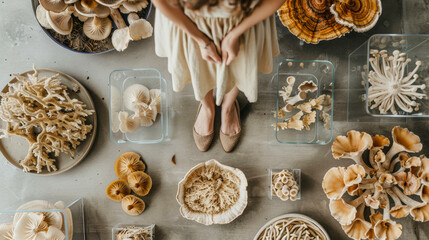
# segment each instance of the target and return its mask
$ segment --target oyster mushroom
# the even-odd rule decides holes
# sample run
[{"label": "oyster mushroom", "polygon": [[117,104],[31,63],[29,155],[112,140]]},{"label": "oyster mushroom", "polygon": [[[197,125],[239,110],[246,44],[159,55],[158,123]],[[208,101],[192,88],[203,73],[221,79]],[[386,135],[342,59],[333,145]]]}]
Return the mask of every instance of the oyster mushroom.
[{"label": "oyster mushroom", "polygon": [[160,89],[152,89],[148,92],[150,92],[150,105],[151,107],[155,106],[156,109],[158,114],[161,114],[161,93]]},{"label": "oyster mushroom", "polygon": [[122,199],[121,204],[122,208],[127,214],[135,216],[140,215],[145,209],[145,204],[143,200],[133,195],[127,195]]},{"label": "oyster mushroom", "polygon": [[132,40],[140,40],[146,38],[151,37],[153,32],[153,28],[151,24],[146,20],[144,19],[140,19],[138,15],[135,13],[130,13],[127,18],[129,25],[129,34]]},{"label": "oyster mushroom", "polygon": [[39,0],[41,6],[42,5],[45,10],[50,11],[54,12],[59,13],[63,11],[67,8],[68,5],[62,0]]},{"label": "oyster mushroom", "polygon": [[372,227],[367,233],[368,239],[371,240],[376,240],[377,238],[377,236],[375,234],[375,226],[378,222],[383,220],[383,214],[382,214],[379,212],[374,213],[372,209],[371,214],[369,217]]},{"label": "oyster mushroom", "polygon": [[140,126],[147,126],[145,127],[151,126],[156,119],[157,114],[157,110],[156,106],[152,106],[145,103],[138,103],[136,109],[137,107],[135,114],[138,119],[140,122]]},{"label": "oyster mushroom", "polygon": [[[404,151],[411,153],[415,153],[421,151],[422,149],[422,145],[419,137],[413,133],[411,132],[406,128],[402,128],[398,126],[397,126],[393,128],[392,133],[393,141],[394,141],[392,146],[386,155],[387,159],[391,159],[398,153]],[[383,164],[385,167],[389,167],[391,161],[387,161]]]},{"label": "oyster mushroom", "polygon": [[136,153],[132,152],[128,152],[119,156],[115,162],[115,164],[114,168],[116,176],[121,179],[126,179],[128,175],[134,172],[139,171],[145,171],[146,167],[144,163],[140,160],[140,156]]},{"label": "oyster mushroom", "polygon": [[125,180],[119,179],[110,183],[106,189],[106,193],[107,197],[115,201],[121,201],[125,196],[130,194],[131,190],[129,186]]},{"label": "oyster mushroom", "polygon": [[373,145],[370,149],[369,157],[369,161],[372,167],[375,168],[380,168],[375,164],[374,157],[379,151],[384,149],[384,147],[390,146],[390,140],[386,137],[382,135],[374,135],[376,136],[372,136],[373,144]]},{"label": "oyster mushroom", "polygon": [[368,237],[368,233],[372,226],[371,223],[367,222],[364,217],[364,212],[365,208],[364,205],[360,205],[357,209],[356,218],[353,220],[351,224],[347,225],[343,225],[341,226],[345,233],[351,238],[356,240],[367,239]]},{"label": "oyster mushroom", "polygon": [[122,6],[130,12],[132,13],[134,12],[138,12],[147,7],[148,5],[148,1],[146,0],[127,0],[122,3]]},{"label": "oyster mushroom", "polygon": [[401,236],[402,232],[402,225],[390,219],[390,211],[389,213],[390,205],[388,201],[387,205],[388,205],[383,211],[383,219],[377,222],[377,223],[374,227],[374,231],[377,238],[381,240],[393,240],[397,239]]},{"label": "oyster mushroom", "polygon": [[105,5],[103,6],[114,8],[119,5],[123,3],[126,0],[94,0],[101,5]]},{"label": "oyster mushroom", "polygon": [[[20,212],[35,210],[47,210],[56,209],[57,207],[53,204],[50,202],[43,200],[33,200],[35,201],[30,201],[18,207],[17,211],[22,211]],[[48,223],[50,225],[54,226],[58,228],[61,228],[63,224],[63,217],[61,213],[59,212],[51,212],[47,211],[42,213],[44,217],[44,221]],[[27,213],[16,213],[13,220],[15,226],[22,216],[26,214]]]},{"label": "oyster mushroom", "polygon": [[14,240],[13,235],[14,228],[13,223],[8,223],[6,224],[0,224],[0,240]]},{"label": "oyster mushroom", "polygon": [[322,120],[324,124],[324,128],[328,130],[331,130],[331,115],[323,111],[321,112],[320,113],[320,117]]},{"label": "oyster mushroom", "polygon": [[134,115],[133,116],[129,116],[129,113],[125,111],[121,111],[118,113],[119,125],[119,130],[123,133],[128,133],[135,132],[141,125],[141,123],[140,118]]},{"label": "oyster mushroom", "polygon": [[128,109],[134,111],[138,110],[137,109],[137,105],[138,103],[142,103],[149,104],[150,98],[150,90],[145,86],[141,84],[133,84],[125,89],[123,93],[123,98],[124,106]]},{"label": "oyster mushroom", "polygon": [[292,129],[298,130],[300,131],[304,128],[304,124],[301,118],[303,116],[303,112],[301,111],[300,111],[289,119],[287,119],[287,128]]},{"label": "oyster mushroom", "polygon": [[36,17],[41,26],[45,28],[46,29],[52,29],[52,28],[49,23],[47,19],[47,12],[48,12],[41,4],[37,6],[36,11]]},{"label": "oyster mushroom", "polygon": [[315,123],[316,119],[316,111],[312,111],[312,112],[303,116],[302,122],[308,132],[310,129],[310,125],[314,123]]},{"label": "oyster mushroom", "polygon": [[83,1],[82,0],[77,2],[74,5],[75,10],[81,15],[89,18],[93,17],[106,18],[110,15],[110,9],[107,7],[97,3],[95,0],[91,0]]},{"label": "oyster mushroom", "polygon": [[362,166],[355,164],[356,165],[352,165],[347,168],[344,174],[344,183],[347,187],[348,186],[354,185],[360,183],[365,176],[366,174],[365,170]]},{"label": "oyster mushroom", "polygon": [[70,34],[73,28],[73,20],[71,17],[73,10],[68,8],[64,11],[59,13],[53,12],[50,11],[46,12],[46,18],[49,24],[53,30],[62,35],[66,35]]},{"label": "oyster mushroom", "polygon": [[44,217],[42,213],[35,213],[31,212],[23,215],[18,221],[14,227],[14,239],[46,239],[46,230],[47,226],[46,222],[43,221]]},{"label": "oyster mushroom", "polygon": [[312,81],[305,81],[299,85],[298,89],[302,92],[307,92],[305,93],[311,92],[315,92],[318,88],[316,84]]},{"label": "oyster mushroom", "polygon": [[50,225],[46,233],[46,239],[53,240],[65,240],[66,238],[65,234],[59,229],[55,227],[51,226]]},{"label": "oyster mushroom", "polygon": [[409,207],[410,207],[410,213],[414,220],[416,221],[425,222],[429,221],[429,207],[428,203],[424,202],[419,202],[408,197],[400,191],[398,187],[393,187],[392,189],[394,193],[398,196],[399,199],[403,202]]},{"label": "oyster mushroom", "polygon": [[349,158],[354,160],[357,164],[362,166],[367,172],[370,171],[369,167],[365,164],[362,158],[362,155],[364,151],[372,147],[373,143],[371,136],[369,134],[352,130],[347,133],[347,136],[340,136],[336,138],[332,146],[332,153],[334,158],[336,159]]},{"label": "oyster mushroom", "polygon": [[382,10],[382,5],[380,0],[350,0],[348,1],[334,1],[330,9],[331,12],[335,17],[336,22],[352,28],[357,32],[364,32],[368,31],[375,26],[381,14]]},{"label": "oyster mushroom", "polygon": [[421,189],[420,196],[421,200],[427,203],[429,203],[429,187],[425,185],[423,185]]},{"label": "oyster mushroom", "polygon": [[85,21],[83,26],[83,30],[86,36],[91,39],[96,40],[102,40],[107,38],[110,34],[112,27],[112,23],[110,19],[106,18],[92,17]]},{"label": "oyster mushroom", "polygon": [[408,205],[403,205],[399,198],[392,190],[388,189],[386,190],[390,197],[393,199],[395,207],[394,205],[394,207],[390,209],[390,214],[395,218],[402,218],[408,216],[410,212],[410,207],[406,206]]},{"label": "oyster mushroom", "polygon": [[395,175],[395,178],[398,184],[403,190],[405,195],[411,195],[416,193],[419,189],[421,184],[418,178],[415,176],[410,172],[402,172]]},{"label": "oyster mushroom", "polygon": [[331,199],[330,201],[329,208],[332,216],[342,225],[350,225],[356,217],[357,211],[357,207],[363,203],[364,199],[364,197],[368,194],[362,194],[362,195],[350,202],[346,202],[342,198],[335,200],[336,199]]},{"label": "oyster mushroom", "polygon": [[137,171],[128,175],[127,180],[133,192],[140,196],[146,196],[149,192],[151,190],[152,184],[152,180],[150,176],[142,171]]},{"label": "oyster mushroom", "polygon": [[394,171],[395,169],[395,165],[396,167],[397,163],[401,163],[404,162],[412,156],[406,152],[400,152],[396,158],[392,161],[391,161],[389,169],[390,172],[397,172],[399,170],[395,171]]},{"label": "oyster mushroom", "polygon": [[337,200],[341,198],[347,189],[346,190],[346,186],[344,182],[344,178],[346,170],[346,168],[342,167],[334,167],[327,171],[323,179],[322,184],[323,189],[328,198],[332,200]]}]

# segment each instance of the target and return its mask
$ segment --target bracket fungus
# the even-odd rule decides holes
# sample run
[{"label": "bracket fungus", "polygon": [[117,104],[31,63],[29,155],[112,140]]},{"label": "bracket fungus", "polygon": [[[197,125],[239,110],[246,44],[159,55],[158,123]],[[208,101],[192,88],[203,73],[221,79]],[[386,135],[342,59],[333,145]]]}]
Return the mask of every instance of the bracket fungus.
[{"label": "bracket fungus", "polygon": [[422,91],[426,88],[426,84],[415,84],[418,79],[419,75],[416,73],[422,64],[422,61],[416,61],[414,69],[406,74],[407,66],[412,60],[410,58],[406,59],[406,54],[397,50],[393,51],[392,56],[389,56],[386,50],[379,51],[374,49],[369,52],[374,57],[368,58],[372,69],[369,73],[368,78],[369,86],[367,96],[367,100],[371,110],[372,109],[378,108],[380,114],[386,114],[390,111],[394,115],[398,115],[397,107],[406,113],[411,113],[419,110],[420,104],[415,100],[427,98],[427,94]]},{"label": "bracket fungus", "polygon": [[244,174],[241,170],[224,165],[213,159],[206,162],[201,163],[190,169],[183,179],[178,183],[178,190],[176,198],[180,206],[180,212],[183,217],[205,225],[220,224],[226,224],[231,222],[242,214],[247,205],[247,180]]},{"label": "bracket fungus", "polygon": [[[414,221],[429,222],[429,190],[424,176],[429,170],[429,161],[424,155],[411,157],[409,153],[416,153],[422,150],[422,145],[418,136],[406,129],[397,126],[392,129],[393,142],[388,152],[384,148],[390,146],[390,141],[387,137],[380,135],[372,136],[366,133],[352,130],[348,132],[347,136],[338,136],[332,146],[332,154],[335,159],[349,158],[354,160],[356,164],[346,167],[334,167],[327,171],[323,179],[322,186],[326,195],[330,200],[330,207],[331,213],[340,224],[347,235],[353,239],[380,239],[391,240],[398,239],[402,232],[402,225],[390,218],[403,218],[410,215]],[[371,214],[368,219],[365,214],[365,208],[369,208]],[[351,202],[346,202],[344,198],[352,198]],[[369,154],[363,154],[369,149]],[[350,196],[346,197],[346,191]]]},{"label": "bracket fungus", "polygon": [[374,27],[378,20],[378,19],[382,12],[382,7],[381,0],[335,0],[330,9],[331,13],[334,15],[337,22],[346,26],[353,28],[357,32],[365,32],[369,30]]},{"label": "bracket fungus", "polygon": [[77,99],[73,98],[69,95],[69,89],[64,85],[61,82],[58,74],[47,77],[39,77],[39,73],[35,67],[34,72],[30,73],[26,76],[14,74],[16,81],[9,83],[7,91],[0,94],[1,99],[0,106],[0,118],[7,123],[6,128],[0,130],[1,135],[0,138],[6,138],[12,135],[23,137],[28,141],[29,145],[28,154],[20,163],[23,168],[24,172],[35,171],[39,173],[45,168],[49,171],[56,171],[55,159],[52,156],[58,157],[61,153],[71,154],[73,156],[75,150],[78,146],[92,130],[92,125],[87,123],[87,117],[93,114],[94,110],[88,110],[85,104]]}]

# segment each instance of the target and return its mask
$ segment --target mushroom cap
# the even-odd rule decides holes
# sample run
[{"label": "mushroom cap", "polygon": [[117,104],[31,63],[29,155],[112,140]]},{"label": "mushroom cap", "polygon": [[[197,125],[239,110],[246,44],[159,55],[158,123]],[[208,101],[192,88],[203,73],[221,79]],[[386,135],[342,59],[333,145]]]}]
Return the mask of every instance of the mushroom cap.
[{"label": "mushroom cap", "polygon": [[46,239],[46,234],[44,230],[47,228],[46,222],[43,221],[44,217],[42,213],[38,213],[30,212],[29,213],[25,213],[19,220],[14,227],[14,239]]},{"label": "mushroom cap", "polygon": [[402,232],[402,225],[390,219],[385,219],[387,220],[382,220],[377,223],[374,228],[376,237],[380,239],[390,240],[394,240],[399,238],[401,236]]},{"label": "mushroom cap", "polygon": [[348,158],[352,158],[358,156],[368,149],[372,147],[373,143],[372,139],[370,135],[364,132],[360,132],[353,130],[347,133],[347,136],[338,136],[335,140],[332,146],[332,154],[335,159]]},{"label": "mushroom cap", "polygon": [[96,40],[102,40],[107,38],[110,34],[112,27],[112,23],[110,19],[108,18],[104,18],[92,17],[85,21],[83,26],[83,30],[86,36],[91,39]]},{"label": "mushroom cap", "polygon": [[67,4],[72,4],[80,0],[65,0],[63,1]]},{"label": "mushroom cap", "polygon": [[278,9],[278,14],[284,26],[288,28],[290,32],[305,42],[315,44],[322,40],[328,40],[343,36],[345,34],[351,31],[350,27],[337,23],[334,16],[330,11],[330,7],[332,3],[332,0],[286,0],[284,4]]},{"label": "mushroom cap", "polygon": [[96,6],[93,8],[89,8],[85,6],[84,5],[82,1],[79,1],[74,4],[74,5],[75,10],[81,15],[87,17],[95,17],[106,18],[110,15],[110,11],[109,7],[104,6],[97,3],[95,1],[91,3],[96,3],[92,5],[89,6]]},{"label": "mushroom cap", "polygon": [[81,0],[80,2],[82,6],[88,9],[92,9],[96,8],[99,4],[94,0]]},{"label": "mushroom cap", "polygon": [[[422,155],[420,158],[421,158],[421,166],[418,173],[417,174],[418,177],[421,178],[422,178],[422,176],[429,173],[429,159],[425,157],[427,156]],[[423,181],[423,183],[427,185],[427,181]],[[423,178],[422,180],[424,180]]]},{"label": "mushroom cap", "polygon": [[367,237],[368,232],[371,228],[372,227],[371,223],[368,222],[360,218],[357,218],[353,220],[351,224],[347,225],[343,225],[341,226],[344,231],[350,238],[355,239],[366,239]]},{"label": "mushroom cap", "polygon": [[110,7],[115,7],[124,2],[124,0],[94,0],[98,3],[105,6]]},{"label": "mushroom cap", "polygon": [[153,32],[153,28],[151,24],[147,20],[143,19],[140,19],[130,23],[129,28],[129,34],[132,40],[139,40],[147,38],[152,36]]},{"label": "mushroom cap", "polygon": [[112,37],[112,43],[114,47],[117,51],[123,51],[127,48],[130,41],[132,40],[129,33],[129,27],[126,27],[124,28],[117,29],[113,32]]},{"label": "mushroom cap", "polygon": [[152,184],[152,180],[150,176],[142,171],[137,171],[128,175],[127,180],[133,192],[140,196],[146,196],[149,192],[151,190]]},{"label": "mushroom cap", "polygon": [[136,111],[137,109],[137,104],[142,103],[149,104],[150,98],[150,93],[149,89],[145,86],[141,84],[133,84],[125,89],[123,93],[123,100],[124,106],[128,109],[132,111]]},{"label": "mushroom cap", "polygon": [[5,224],[0,224],[0,239],[3,240],[14,240],[13,235],[14,228],[13,223],[9,223]]},{"label": "mushroom cap", "polygon": [[419,136],[415,135],[414,133],[410,131],[406,128],[402,128],[398,126],[395,126],[392,130],[392,137],[394,141],[394,144],[400,145],[404,150],[405,151],[414,153],[419,152],[422,150],[422,144]]},{"label": "mushroom cap", "polygon": [[337,22],[346,26],[351,27],[358,32],[365,32],[369,30],[374,27],[377,22],[382,11],[382,5],[380,0],[337,0],[339,1],[334,1],[330,9],[331,13],[334,15]]},{"label": "mushroom cap", "polygon": [[139,117],[135,116],[136,115],[130,116],[129,117],[129,113],[125,111],[120,111],[118,115],[119,123],[119,130],[124,133],[133,132],[135,132],[140,126],[140,121]]},{"label": "mushroom cap", "polygon": [[59,229],[53,226],[49,226],[48,230],[46,234],[46,239],[53,240],[65,240],[66,238],[64,233]]},{"label": "mushroom cap", "polygon": [[325,193],[329,199],[334,199],[336,200],[341,198],[347,189],[346,190],[346,186],[344,182],[344,178],[346,169],[343,167],[333,167],[327,171],[323,179],[322,184],[323,189]]},{"label": "mushroom cap", "polygon": [[359,184],[353,184],[355,185],[348,186],[347,189],[347,193],[351,196],[356,196],[361,195],[363,191],[359,188]]},{"label": "mushroom cap", "polygon": [[354,206],[350,205],[343,200],[345,199],[340,199],[336,200],[332,199],[330,201],[329,208],[332,216],[342,225],[348,225],[352,223],[352,222],[356,217],[357,210]]},{"label": "mushroom cap", "polygon": [[389,211],[392,216],[392,217],[397,218],[402,218],[408,216],[410,212],[410,207],[405,205],[396,205]]},{"label": "mushroom cap", "polygon": [[[47,210],[59,208],[50,202],[43,200],[33,200],[22,205],[17,209],[17,211],[21,211],[42,210]],[[59,212],[43,212],[44,220],[46,222],[50,225],[52,225],[58,228],[61,228],[63,224],[63,217],[61,213]],[[15,226],[22,216],[26,214],[27,213],[16,213],[13,220]]]},{"label": "mushroom cap", "polygon": [[47,12],[48,12],[41,4],[37,6],[36,13],[36,17],[41,26],[45,28],[46,29],[52,29],[52,28],[49,23],[47,19]]},{"label": "mushroom cap", "polygon": [[416,193],[419,189],[421,185],[420,181],[419,180],[415,175],[410,172],[402,172],[397,174],[396,173],[395,178],[396,180],[398,185],[402,188],[405,195],[411,195]]},{"label": "mushroom cap", "polygon": [[416,221],[425,222],[429,221],[429,206],[427,203],[423,203],[421,204],[416,206],[412,208],[411,209],[410,213],[414,220]]},{"label": "mushroom cap", "polygon": [[140,124],[140,126],[147,126],[145,127],[151,126],[156,119],[157,114],[157,110],[156,106],[150,105],[145,104],[147,103],[142,103],[138,104],[135,115],[139,118]]},{"label": "mushroom cap", "polygon": [[72,12],[72,11],[67,10],[62,12],[58,13],[50,11],[46,12],[46,17],[49,24],[52,28],[54,30],[58,33],[62,35],[66,35],[70,34],[73,28],[73,20],[71,16]]},{"label": "mushroom cap", "polygon": [[115,162],[115,164],[114,168],[116,176],[122,179],[126,179],[128,175],[136,171],[144,171],[146,168],[145,164],[140,160],[140,156],[136,153],[132,152],[127,152],[119,156]]},{"label": "mushroom cap", "polygon": [[365,176],[366,174],[365,170],[362,166],[355,164],[354,165],[350,165],[345,172],[344,177],[344,182],[346,186],[349,186],[360,183]]},{"label": "mushroom cap", "polygon": [[107,197],[115,201],[116,201],[120,202],[125,196],[130,194],[131,192],[131,190],[129,186],[125,180],[119,179],[120,180],[116,180],[109,184],[107,188],[106,189],[106,193]]},{"label": "mushroom cap", "polygon": [[374,135],[376,136],[372,136],[373,143],[373,147],[372,148],[382,149],[390,145],[390,139],[382,135]]},{"label": "mushroom cap", "polygon": [[226,224],[231,222],[242,214],[247,205],[248,194],[247,189],[248,184],[244,173],[239,169],[224,165],[213,159],[206,162],[201,163],[190,169],[183,179],[178,183],[178,190],[176,198],[180,206],[180,212],[183,217],[205,225],[220,224]]},{"label": "mushroom cap", "polygon": [[161,93],[160,89],[151,89],[150,92],[150,105],[155,106],[158,114],[161,114]]},{"label": "mushroom cap", "polygon": [[130,12],[138,12],[147,7],[148,5],[148,1],[146,0],[135,0],[131,1],[126,1],[122,3],[122,6]]},{"label": "mushroom cap", "polygon": [[39,0],[41,6],[42,5],[45,10],[50,11],[54,12],[59,13],[65,10],[68,6],[63,0]]},{"label": "mushroom cap", "polygon": [[317,86],[313,81],[304,81],[304,82],[300,84],[298,88],[300,91],[307,92],[312,92],[316,91],[318,87]]},{"label": "mushroom cap", "polygon": [[123,211],[125,211],[127,214],[132,215],[134,216],[139,215],[145,210],[145,204],[143,200],[133,195],[127,195],[122,199],[121,204]]},{"label": "mushroom cap", "polygon": [[425,185],[423,186],[422,187],[420,196],[421,200],[427,203],[429,203],[429,187]]}]

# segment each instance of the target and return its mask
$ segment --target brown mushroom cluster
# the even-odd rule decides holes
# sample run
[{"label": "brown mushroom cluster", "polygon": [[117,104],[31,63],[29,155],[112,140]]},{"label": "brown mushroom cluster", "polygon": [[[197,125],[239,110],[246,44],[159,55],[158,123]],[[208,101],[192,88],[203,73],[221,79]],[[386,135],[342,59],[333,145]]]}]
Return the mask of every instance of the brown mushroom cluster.
[{"label": "brown mushroom cluster", "polygon": [[[274,113],[274,117],[278,119],[277,124],[273,124],[274,129],[277,130],[294,129],[300,131],[305,128],[307,131],[311,130],[311,125],[315,123],[317,111],[319,111],[320,120],[323,121],[325,129],[330,130],[331,124],[331,117],[328,111],[330,111],[332,102],[331,96],[325,94],[321,95],[315,99],[309,99],[308,101],[304,102],[307,98],[307,94],[311,92],[315,92],[318,90],[318,86],[312,81],[303,81],[296,89],[298,92],[292,97],[296,80],[295,76],[288,76],[286,81],[288,85],[282,87],[278,94],[283,100],[285,105],[279,109]],[[298,112],[292,113],[294,110],[298,110]],[[288,114],[292,114],[287,118]]]},{"label": "brown mushroom cluster", "polygon": [[[364,132],[349,131],[346,136],[338,136],[332,146],[332,154],[335,159],[342,159],[346,158],[354,160],[355,164],[346,167],[333,167],[325,174],[322,185],[326,195],[330,200],[329,207],[332,215],[341,225],[346,234],[353,239],[380,239],[391,240],[398,239],[402,233],[402,226],[391,218],[401,218],[411,215],[414,221],[425,222],[429,221],[429,160],[425,155],[411,157],[410,153],[419,153],[423,148],[419,137],[407,129],[397,126],[392,129],[393,144],[387,152],[385,148],[390,146],[390,141],[387,137],[380,135],[372,136]],[[343,197],[348,195],[354,199],[347,202]],[[369,208],[369,216],[365,216],[365,208]],[[369,150],[367,159],[362,158],[367,150]]]},{"label": "brown mushroom cluster", "polygon": [[382,10],[381,0],[350,0],[346,1],[338,0],[286,0],[284,4],[278,9],[278,15],[284,26],[288,28],[292,34],[296,35],[300,39],[308,43],[316,44],[321,40],[328,40],[340,37],[353,30],[360,32],[364,32],[370,30],[377,22]]},{"label": "brown mushroom cluster", "polygon": [[56,160],[53,156],[57,157],[62,153],[74,155],[74,151],[92,130],[93,126],[86,123],[87,117],[93,114],[95,111],[86,109],[86,105],[77,99],[70,97],[68,88],[60,82],[58,74],[48,77],[39,77],[37,69],[34,66],[34,72],[26,76],[15,74],[16,82],[9,83],[7,92],[0,94],[1,99],[0,106],[0,118],[7,123],[6,128],[0,130],[1,135],[0,138],[6,138],[12,135],[23,137],[29,142],[28,155],[19,162],[25,172],[35,171],[39,174],[45,168],[49,171],[57,171]]},{"label": "brown mushroom cluster", "polygon": [[[107,197],[114,201],[121,202],[122,209],[128,214],[133,216],[140,215],[145,209],[145,203],[140,197],[146,196],[152,188],[152,180],[150,176],[144,172],[146,168],[145,164],[142,162],[139,154],[132,152],[128,152],[119,156],[115,163],[114,169],[116,175],[119,179],[110,183],[106,189],[106,193]],[[137,196],[131,194],[133,191]]]},{"label": "brown mushroom cluster", "polygon": [[[36,11],[36,16],[40,24],[46,29],[52,29],[60,35],[67,35],[71,33],[74,25],[72,21],[77,20],[83,22],[83,33],[90,39],[98,41],[103,40],[111,36],[113,45],[117,51],[122,51],[127,48],[130,41],[139,40],[152,36],[153,29],[150,23],[144,19],[140,19],[137,13],[141,11],[148,6],[148,0],[39,0],[39,5]],[[120,13],[128,14],[127,20],[128,26]],[[117,28],[111,33],[113,28],[112,19]]]}]

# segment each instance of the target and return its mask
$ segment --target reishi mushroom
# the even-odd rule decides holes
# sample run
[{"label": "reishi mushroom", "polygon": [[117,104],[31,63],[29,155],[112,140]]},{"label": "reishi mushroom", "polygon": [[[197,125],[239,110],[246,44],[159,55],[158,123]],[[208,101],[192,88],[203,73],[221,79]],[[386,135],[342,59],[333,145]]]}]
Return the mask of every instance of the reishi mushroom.
[{"label": "reishi mushroom", "polygon": [[346,26],[353,28],[357,32],[365,32],[373,28],[377,22],[382,11],[382,7],[381,0],[340,0],[338,1],[334,1],[330,9],[331,13],[334,15],[337,22]]}]

